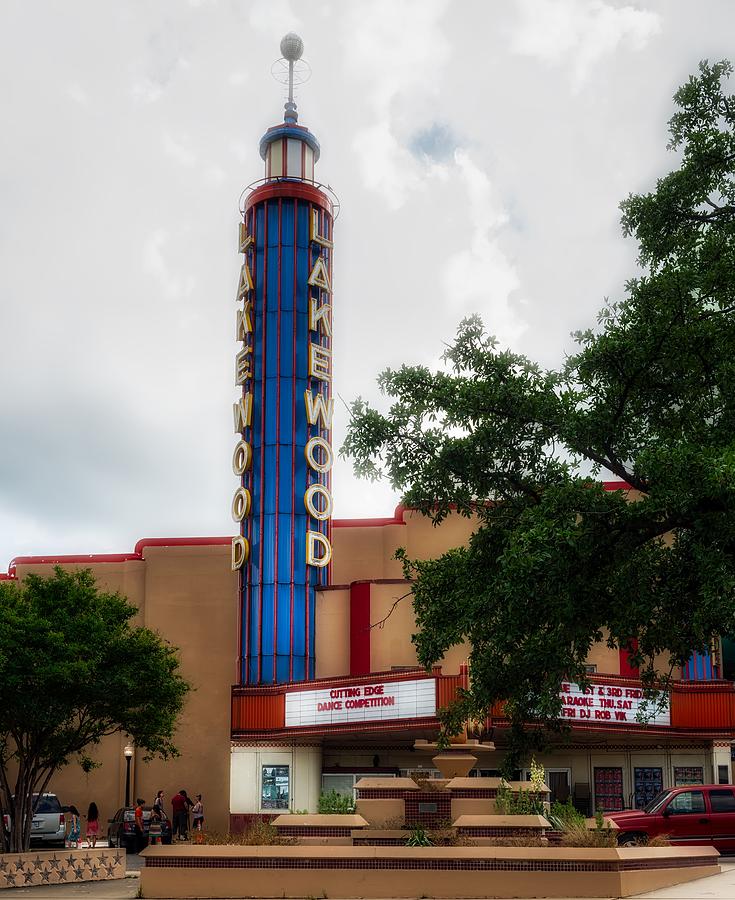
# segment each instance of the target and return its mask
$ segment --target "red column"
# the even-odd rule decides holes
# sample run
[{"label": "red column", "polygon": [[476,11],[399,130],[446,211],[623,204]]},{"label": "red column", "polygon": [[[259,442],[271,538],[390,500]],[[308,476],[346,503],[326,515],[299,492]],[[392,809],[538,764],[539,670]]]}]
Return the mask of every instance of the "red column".
[{"label": "red column", "polygon": [[366,581],[351,582],[350,589],[350,675],[357,675],[368,674],[371,670],[371,662],[370,597],[371,583]]}]

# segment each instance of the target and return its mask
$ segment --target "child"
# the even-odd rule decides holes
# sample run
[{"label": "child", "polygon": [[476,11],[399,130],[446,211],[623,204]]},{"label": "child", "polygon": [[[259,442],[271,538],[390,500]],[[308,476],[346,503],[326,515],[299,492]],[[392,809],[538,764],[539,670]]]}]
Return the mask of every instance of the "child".
[{"label": "child", "polygon": [[149,823],[149,844],[154,845],[162,843],[161,834],[162,836],[162,814],[160,809],[158,806],[154,805],[151,811]]},{"label": "child", "polygon": [[192,813],[192,828],[196,831],[202,831],[204,824],[204,811],[201,794],[197,794],[196,801],[193,806],[191,811]]},{"label": "child", "polygon": [[79,812],[75,806],[71,805],[69,808],[69,812],[71,816],[71,825],[68,838],[68,845],[73,848],[78,848],[81,834],[81,820]]},{"label": "child", "polygon": [[94,802],[91,802],[88,809],[86,833],[87,845],[92,848],[96,848],[96,843],[99,833],[99,814],[97,806]]}]

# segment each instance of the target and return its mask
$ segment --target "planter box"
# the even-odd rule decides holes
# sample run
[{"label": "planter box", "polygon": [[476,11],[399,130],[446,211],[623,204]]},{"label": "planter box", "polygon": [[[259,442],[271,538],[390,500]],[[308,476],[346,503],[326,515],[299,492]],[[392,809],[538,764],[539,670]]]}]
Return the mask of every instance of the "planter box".
[{"label": "planter box", "polygon": [[126,869],[126,851],[102,847],[92,849],[79,849],[35,850],[30,852],[0,855],[0,889],[40,885],[74,883],[120,879],[125,877]]},{"label": "planter box", "polygon": [[537,837],[543,837],[546,830],[550,828],[550,824],[542,815],[461,815],[453,824],[458,830],[459,834],[471,837],[521,837],[525,835]]},{"label": "planter box", "polygon": [[371,898],[486,898],[529,897],[564,898],[623,897],[717,874],[719,854],[711,847],[602,849],[458,847],[444,848],[373,847],[155,846],[142,851],[146,863],[141,873],[141,893],[148,898],[297,898],[310,897]]}]

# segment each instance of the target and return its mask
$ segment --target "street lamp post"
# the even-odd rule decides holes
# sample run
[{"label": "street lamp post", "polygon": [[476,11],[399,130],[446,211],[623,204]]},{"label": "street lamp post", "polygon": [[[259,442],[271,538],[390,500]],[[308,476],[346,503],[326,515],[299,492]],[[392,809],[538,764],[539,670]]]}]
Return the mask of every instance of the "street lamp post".
[{"label": "street lamp post", "polygon": [[134,748],[128,743],[124,748],[124,754],[126,762],[125,800],[125,806],[126,808],[130,806],[130,772],[131,762],[134,752]]}]

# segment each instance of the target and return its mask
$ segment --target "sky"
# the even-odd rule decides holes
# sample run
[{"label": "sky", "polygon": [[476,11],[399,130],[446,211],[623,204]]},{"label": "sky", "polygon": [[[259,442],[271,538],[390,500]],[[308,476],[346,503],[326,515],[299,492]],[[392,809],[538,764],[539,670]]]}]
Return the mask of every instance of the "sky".
[{"label": "sky", "polygon": [[[265,129],[282,121],[283,88],[269,74],[284,33],[300,33],[314,75],[297,93],[300,121],[313,131],[323,147],[316,178],[332,186],[341,200],[334,259],[334,328],[335,448],[344,440],[348,403],[359,395],[381,405],[376,375],[405,362],[435,366],[463,317],[477,312],[502,343],[551,367],[573,349],[571,331],[592,326],[603,300],[623,296],[625,280],[635,272],[636,246],[621,234],[618,203],[631,192],[647,191],[677,163],[666,147],[672,95],[703,58],[718,60],[733,52],[735,6],[728,2],[573,0],[125,0],[0,0],[0,572],[15,555],[126,552],[142,537],[233,534],[229,503],[237,483],[231,471],[235,296],[240,260],[237,251],[238,198],[246,185],[264,175],[257,145]],[[335,517],[390,516],[399,499],[389,486],[356,480],[349,461],[338,460],[334,472]]]}]

